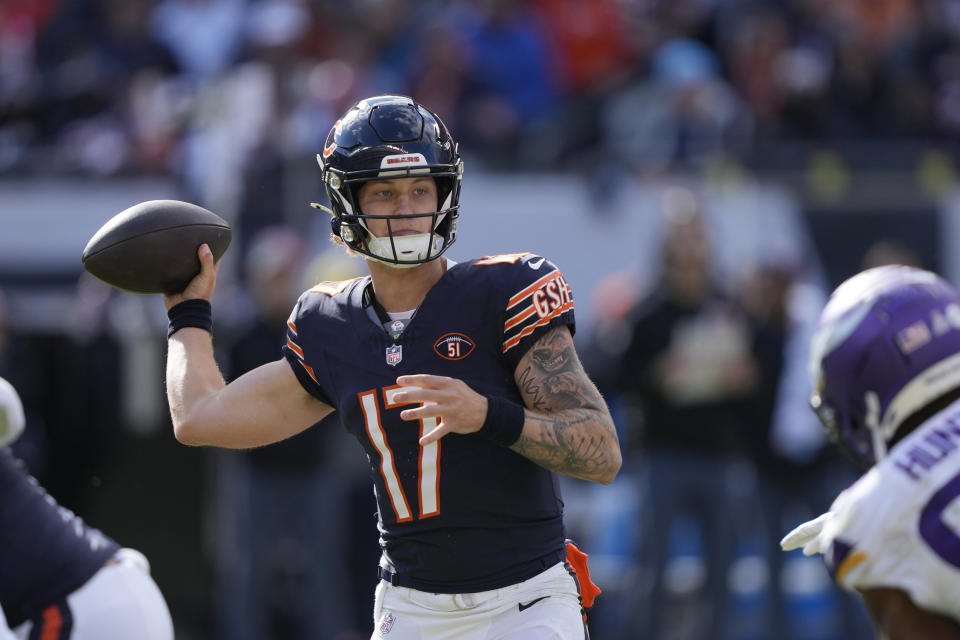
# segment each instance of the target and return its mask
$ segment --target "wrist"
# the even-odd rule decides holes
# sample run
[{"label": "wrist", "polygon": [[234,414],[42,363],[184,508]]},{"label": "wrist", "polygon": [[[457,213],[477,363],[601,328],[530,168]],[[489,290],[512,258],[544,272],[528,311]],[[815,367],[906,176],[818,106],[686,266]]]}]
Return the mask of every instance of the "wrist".
[{"label": "wrist", "polygon": [[487,412],[485,420],[478,433],[484,438],[502,446],[509,447],[520,438],[525,420],[525,411],[523,406],[505,399],[494,396],[487,396]]},{"label": "wrist", "polygon": [[169,308],[167,313],[169,321],[167,335],[168,340],[175,333],[183,328],[190,327],[200,328],[212,333],[212,307],[209,301],[201,298],[194,298],[181,301]]}]

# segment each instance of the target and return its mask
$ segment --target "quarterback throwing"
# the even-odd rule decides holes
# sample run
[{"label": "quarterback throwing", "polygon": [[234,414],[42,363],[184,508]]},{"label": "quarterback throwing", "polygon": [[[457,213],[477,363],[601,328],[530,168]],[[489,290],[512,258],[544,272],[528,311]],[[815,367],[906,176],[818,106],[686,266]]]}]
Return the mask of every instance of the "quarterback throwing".
[{"label": "quarterback throwing", "polygon": [[323,282],[303,293],[290,315],[282,357],[225,385],[212,355],[210,303],[218,270],[206,245],[199,252],[203,271],[181,293],[165,297],[170,319],[167,389],[176,436],[183,443],[227,447],[256,447],[290,437],[334,411],[364,448],[378,504],[381,553],[373,638],[485,640],[581,640],[587,636],[583,613],[596,594],[579,551],[565,540],[561,494],[554,472],[608,484],[620,468],[621,456],[615,428],[604,400],[582,368],[571,338],[575,327],[573,295],[560,269],[544,257],[526,253],[483,256],[455,262],[444,255],[456,238],[463,165],[456,144],[437,114],[405,96],[375,96],[356,103],[334,125],[318,158],[330,208],[333,240],[366,260],[370,275],[342,282]]}]

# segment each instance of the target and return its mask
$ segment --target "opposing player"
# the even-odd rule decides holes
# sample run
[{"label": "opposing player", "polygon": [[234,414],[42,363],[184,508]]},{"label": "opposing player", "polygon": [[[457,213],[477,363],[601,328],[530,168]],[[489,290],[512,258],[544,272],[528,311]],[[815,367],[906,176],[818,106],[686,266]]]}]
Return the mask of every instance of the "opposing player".
[{"label": "opposing player", "polygon": [[[126,549],[55,502],[26,471],[23,463],[15,457],[7,446],[24,430],[24,413],[18,394],[6,380],[0,378],[0,611],[17,638],[52,640],[173,640],[173,625],[164,598],[149,574],[149,566],[145,557],[134,549]],[[7,637],[0,625],[0,638]]]},{"label": "opposing player", "polygon": [[957,508],[960,482],[960,293],[932,272],[904,266],[883,266],[864,271],[840,285],[824,307],[812,345],[811,372],[815,380],[812,402],[832,441],[867,473],[837,498],[828,513],[793,530],[781,543],[786,550],[802,547],[807,555],[822,553],[829,571],[841,586],[861,594],[882,638],[960,638],[960,512]]},{"label": "opposing player", "polygon": [[216,270],[207,247],[200,248],[202,271],[182,294],[166,297],[170,318],[167,389],[177,439],[187,444],[248,448],[277,441],[303,430],[334,410],[366,450],[378,504],[382,554],[374,612],[375,636],[399,640],[426,638],[582,639],[586,634],[581,612],[595,593],[583,571],[574,577],[566,550],[561,497],[553,471],[604,484],[613,480],[622,458],[608,407],[582,369],[573,344],[573,298],[561,271],[543,257],[527,254],[489,256],[457,263],[443,256],[456,238],[462,165],[456,144],[437,115],[405,96],[379,96],[359,101],[336,122],[318,159],[331,205],[333,237],[366,259],[370,276],[316,286],[302,295],[290,315],[284,357],[225,384],[214,360],[209,329]]}]

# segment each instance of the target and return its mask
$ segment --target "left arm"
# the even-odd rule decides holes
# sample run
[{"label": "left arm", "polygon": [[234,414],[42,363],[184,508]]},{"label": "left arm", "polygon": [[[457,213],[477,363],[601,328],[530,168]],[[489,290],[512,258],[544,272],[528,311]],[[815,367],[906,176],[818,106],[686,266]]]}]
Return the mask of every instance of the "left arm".
[{"label": "left arm", "polygon": [[[547,469],[581,479],[607,484],[615,478],[622,461],[617,434],[607,405],[581,365],[568,328],[560,326],[545,333],[520,360],[514,372],[514,377],[526,408],[523,429],[519,438],[510,448]],[[422,446],[434,441],[451,432],[465,434],[479,431],[487,416],[487,398],[473,390],[460,379],[421,374],[398,377],[397,383],[411,387],[393,396],[397,402],[424,402],[424,406],[400,412],[403,420],[416,420],[428,417],[441,417],[440,425],[420,440]]]},{"label": "left arm", "polygon": [[586,480],[609,484],[616,476],[622,461],[616,429],[605,401],[584,370],[576,352],[569,329],[562,326],[550,330],[535,343],[518,363],[514,376],[527,409],[525,422],[520,438],[510,448],[550,470]]}]

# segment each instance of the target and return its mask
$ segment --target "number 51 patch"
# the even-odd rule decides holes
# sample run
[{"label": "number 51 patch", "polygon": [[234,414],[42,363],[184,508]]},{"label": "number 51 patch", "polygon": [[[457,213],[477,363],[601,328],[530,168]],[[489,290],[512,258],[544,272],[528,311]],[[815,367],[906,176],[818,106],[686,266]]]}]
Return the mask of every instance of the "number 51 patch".
[{"label": "number 51 patch", "polygon": [[461,333],[453,332],[444,335],[435,342],[434,349],[437,354],[444,359],[453,360],[460,360],[467,357],[475,348],[475,342],[467,336]]}]

